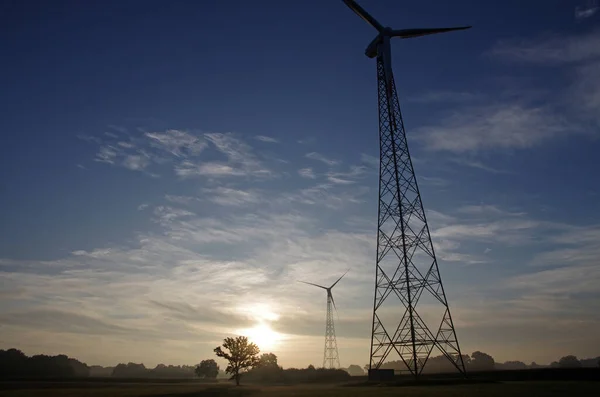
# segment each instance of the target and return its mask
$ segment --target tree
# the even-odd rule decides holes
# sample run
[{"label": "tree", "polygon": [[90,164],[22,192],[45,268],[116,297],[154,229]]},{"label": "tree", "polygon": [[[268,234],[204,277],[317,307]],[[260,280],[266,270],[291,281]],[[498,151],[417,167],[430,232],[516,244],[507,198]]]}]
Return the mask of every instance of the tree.
[{"label": "tree", "polygon": [[113,378],[114,377],[137,378],[148,377],[149,373],[147,369],[143,363],[139,364],[130,362],[127,364],[121,363],[114,367],[112,374]]},{"label": "tree", "polygon": [[496,369],[507,370],[523,370],[528,368],[528,366],[524,363],[520,361],[507,361],[501,364],[499,363],[495,363]]},{"label": "tree", "polygon": [[365,372],[364,371],[359,365],[353,365],[355,364],[351,365],[347,368],[347,372],[352,376],[364,376]]},{"label": "tree", "polygon": [[253,381],[264,382],[276,382],[283,381],[283,369],[278,364],[276,355],[272,353],[264,353],[258,358],[257,363],[245,376]]},{"label": "tree", "polygon": [[219,372],[219,367],[215,360],[211,359],[206,360],[202,360],[199,365],[195,369],[195,373],[198,377],[208,379],[216,379]]},{"label": "tree", "polygon": [[487,371],[495,369],[495,363],[493,357],[485,353],[478,351],[472,353],[471,357],[470,366],[472,370],[479,371]]},{"label": "tree", "polygon": [[[229,362],[225,372],[232,375],[230,379],[235,379],[237,385],[239,386],[240,377],[242,373],[247,371],[258,364],[258,355],[260,351],[257,345],[249,342],[247,337],[243,336],[239,336],[235,338],[229,337],[224,339],[223,345],[215,348],[214,351],[217,356],[225,359]],[[223,350],[222,348],[228,350],[228,352]]]},{"label": "tree", "polygon": [[573,355],[569,355],[563,357],[559,360],[558,365],[561,368],[581,368],[581,363],[577,358],[577,357]]},{"label": "tree", "polygon": [[278,364],[277,357],[275,354],[271,353],[265,353],[260,356],[259,361],[257,365],[262,368],[278,368]]}]

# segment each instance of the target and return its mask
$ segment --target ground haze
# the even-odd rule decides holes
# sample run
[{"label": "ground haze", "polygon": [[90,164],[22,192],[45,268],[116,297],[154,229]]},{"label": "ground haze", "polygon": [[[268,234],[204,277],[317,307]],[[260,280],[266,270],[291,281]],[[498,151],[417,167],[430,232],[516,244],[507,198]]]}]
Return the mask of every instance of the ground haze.
[{"label": "ground haze", "polygon": [[97,397],[104,396],[127,397],[161,397],[248,396],[283,396],[305,397],[325,396],[338,397],[380,396],[427,397],[482,396],[498,397],[560,396],[591,396],[600,394],[600,382],[566,382],[516,382],[442,385],[405,386],[391,387],[336,385],[259,386],[254,385],[237,387],[226,384],[205,385],[199,384],[134,383],[122,385],[95,383],[76,383],[24,385],[4,384],[0,387],[14,386],[14,390],[0,390],[0,397],[43,397],[60,396]]}]

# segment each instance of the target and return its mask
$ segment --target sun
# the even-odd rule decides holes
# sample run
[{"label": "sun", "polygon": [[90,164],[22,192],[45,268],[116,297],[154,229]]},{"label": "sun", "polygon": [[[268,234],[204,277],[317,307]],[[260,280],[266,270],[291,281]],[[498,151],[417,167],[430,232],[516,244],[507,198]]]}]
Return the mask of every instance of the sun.
[{"label": "sun", "polygon": [[282,335],[271,328],[268,324],[264,323],[260,323],[255,326],[251,328],[241,330],[241,334],[248,337],[249,340],[257,345],[262,351],[272,349],[278,345],[282,339]]}]

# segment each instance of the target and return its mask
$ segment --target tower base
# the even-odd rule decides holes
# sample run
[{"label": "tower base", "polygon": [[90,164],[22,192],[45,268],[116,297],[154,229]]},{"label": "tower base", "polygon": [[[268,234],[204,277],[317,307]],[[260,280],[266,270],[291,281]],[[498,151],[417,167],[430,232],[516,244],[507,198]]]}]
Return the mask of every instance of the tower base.
[{"label": "tower base", "polygon": [[393,369],[369,369],[368,372],[368,380],[371,381],[393,381],[394,379],[394,375],[395,373]]}]

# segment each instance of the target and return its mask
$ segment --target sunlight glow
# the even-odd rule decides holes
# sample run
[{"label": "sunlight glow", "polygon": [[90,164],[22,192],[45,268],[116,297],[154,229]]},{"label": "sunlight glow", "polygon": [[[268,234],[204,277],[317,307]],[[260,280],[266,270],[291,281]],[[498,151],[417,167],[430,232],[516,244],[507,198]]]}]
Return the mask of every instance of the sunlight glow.
[{"label": "sunlight glow", "polygon": [[243,329],[236,331],[240,335],[247,336],[251,342],[257,344],[261,351],[266,352],[277,347],[284,338],[284,335],[273,330],[269,323],[277,321],[281,317],[275,311],[272,305],[264,302],[257,303],[245,304],[238,307],[238,311],[257,324],[250,328]]},{"label": "sunlight glow", "polygon": [[277,346],[283,338],[282,334],[275,331],[266,323],[260,323],[255,326],[251,328],[245,329],[240,331],[240,334],[248,337],[250,341],[258,345],[259,348],[264,352]]},{"label": "sunlight glow", "polygon": [[277,321],[280,316],[272,310],[271,306],[267,304],[261,304],[254,304],[250,306],[244,308],[244,311],[250,315],[254,319],[258,321],[264,321],[262,320],[271,321]]}]

